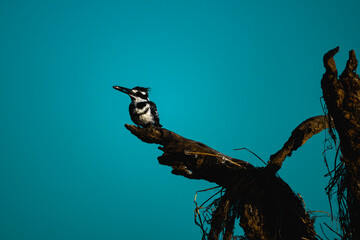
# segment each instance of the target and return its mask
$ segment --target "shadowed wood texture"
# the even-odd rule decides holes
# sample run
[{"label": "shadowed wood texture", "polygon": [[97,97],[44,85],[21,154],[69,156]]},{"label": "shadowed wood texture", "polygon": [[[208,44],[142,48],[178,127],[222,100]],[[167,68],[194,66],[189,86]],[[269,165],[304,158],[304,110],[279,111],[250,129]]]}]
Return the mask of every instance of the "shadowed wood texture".
[{"label": "shadowed wood texture", "polygon": [[235,219],[240,217],[240,226],[244,229],[246,236],[250,239],[317,239],[313,224],[314,222],[304,208],[302,201],[283,180],[275,175],[276,171],[280,169],[285,158],[301,146],[312,136],[329,127],[328,118],[324,116],[316,116],[308,119],[299,125],[292,133],[289,139],[284,145],[284,147],[271,157],[268,165],[264,168],[255,167],[248,162],[227,156],[200,142],[188,139],[166,129],[152,126],[145,128],[141,128],[131,125],[124,125],[130,132],[146,143],[153,143],[163,145],[158,148],[164,152],[158,159],[160,164],[171,166],[173,174],[180,175],[190,179],[201,179],[215,183],[225,188],[225,194],[214,201],[214,207],[210,224],[212,228],[204,235],[204,239],[215,240],[222,238],[226,240],[232,239]]},{"label": "shadowed wood texture", "polygon": [[356,73],[356,69],[358,64],[355,53],[352,49],[349,53],[349,57],[345,69],[339,78],[335,62],[334,57],[339,50],[338,46],[325,54],[323,60],[326,71],[321,81],[321,85],[325,102],[327,106],[329,114],[333,119],[336,131],[338,132],[340,140],[340,147],[342,155],[341,160],[345,165],[346,172],[344,178],[345,186],[347,190],[347,213],[350,219],[349,223],[345,222],[341,222],[344,235],[343,239],[360,239],[360,81],[359,77]]}]

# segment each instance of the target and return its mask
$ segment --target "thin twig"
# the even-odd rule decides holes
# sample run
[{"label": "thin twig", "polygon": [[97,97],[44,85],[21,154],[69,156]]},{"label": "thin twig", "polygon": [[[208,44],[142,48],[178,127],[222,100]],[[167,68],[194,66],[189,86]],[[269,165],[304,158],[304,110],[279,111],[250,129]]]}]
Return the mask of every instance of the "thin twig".
[{"label": "thin twig", "polygon": [[234,149],[232,150],[245,150],[251,153],[255,156],[261,161],[265,164],[263,165],[267,165],[267,163],[256,154],[252,151],[244,147],[240,148]]},{"label": "thin twig", "polygon": [[329,226],[327,226],[329,225],[324,222],[324,226],[325,224],[330,230],[336,234],[341,238],[344,237],[342,236],[334,230]]},{"label": "thin twig", "polygon": [[321,230],[326,239],[329,240],[329,239],[326,235],[322,227],[322,225],[320,225]]}]

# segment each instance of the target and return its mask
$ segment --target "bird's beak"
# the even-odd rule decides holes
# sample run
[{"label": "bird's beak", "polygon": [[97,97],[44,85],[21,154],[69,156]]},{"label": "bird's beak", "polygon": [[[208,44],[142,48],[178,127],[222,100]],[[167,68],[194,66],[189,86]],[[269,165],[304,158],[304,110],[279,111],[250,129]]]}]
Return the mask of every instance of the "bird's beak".
[{"label": "bird's beak", "polygon": [[131,95],[133,93],[132,90],[124,87],[117,86],[113,86],[113,88],[126,94]]}]

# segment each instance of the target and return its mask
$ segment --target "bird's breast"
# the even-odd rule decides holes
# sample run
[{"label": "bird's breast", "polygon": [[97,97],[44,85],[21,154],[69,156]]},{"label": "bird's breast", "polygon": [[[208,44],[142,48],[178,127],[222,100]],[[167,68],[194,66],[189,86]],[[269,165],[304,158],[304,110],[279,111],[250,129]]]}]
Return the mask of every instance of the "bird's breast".
[{"label": "bird's breast", "polygon": [[145,113],[150,110],[150,105],[146,102],[142,102],[138,103],[133,103],[130,105],[130,109],[133,114],[140,115]]}]

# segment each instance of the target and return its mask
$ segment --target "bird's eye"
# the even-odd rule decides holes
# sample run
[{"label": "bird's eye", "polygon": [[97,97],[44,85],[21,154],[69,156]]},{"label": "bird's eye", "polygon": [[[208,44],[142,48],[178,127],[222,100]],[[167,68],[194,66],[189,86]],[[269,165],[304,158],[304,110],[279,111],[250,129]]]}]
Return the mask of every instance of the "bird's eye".
[{"label": "bird's eye", "polygon": [[141,92],[142,95],[146,95],[146,92],[142,91]]}]

